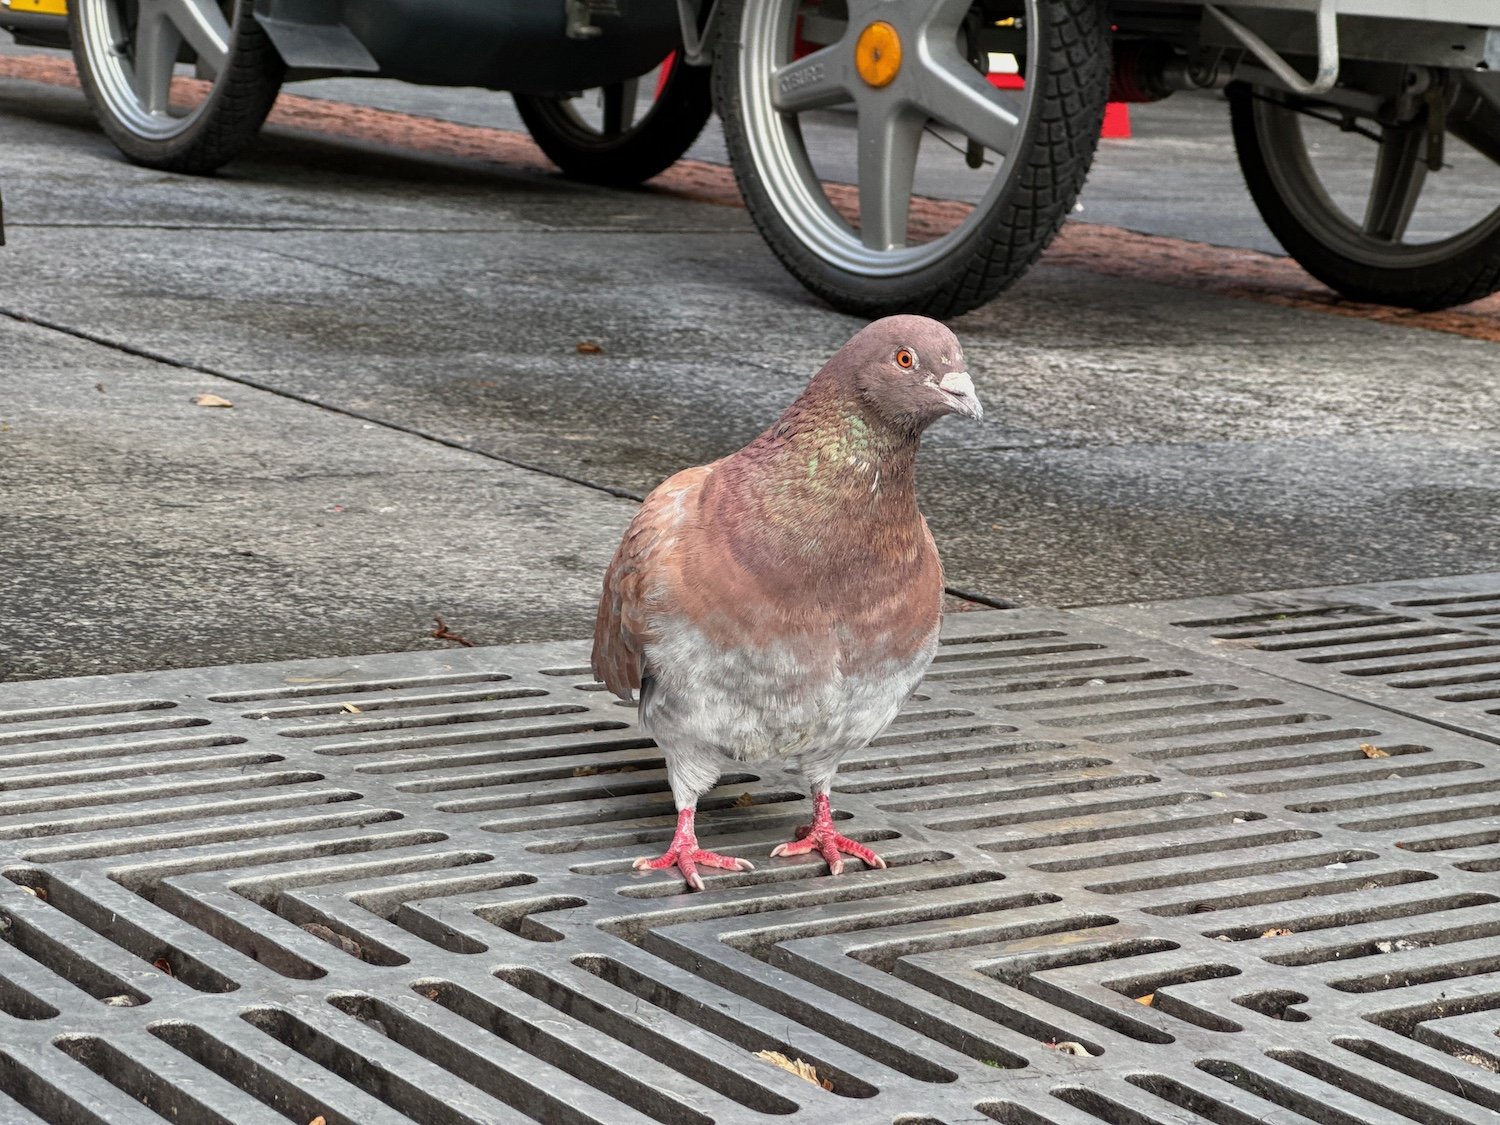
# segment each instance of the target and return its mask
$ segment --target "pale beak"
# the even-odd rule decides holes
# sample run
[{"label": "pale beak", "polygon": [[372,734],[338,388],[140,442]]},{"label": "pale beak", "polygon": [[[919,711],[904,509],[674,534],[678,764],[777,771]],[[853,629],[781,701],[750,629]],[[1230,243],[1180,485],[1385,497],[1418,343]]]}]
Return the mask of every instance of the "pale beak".
[{"label": "pale beak", "polygon": [[948,397],[951,411],[973,419],[982,419],[983,409],[977,398],[970,375],[964,371],[945,373],[936,385]]}]

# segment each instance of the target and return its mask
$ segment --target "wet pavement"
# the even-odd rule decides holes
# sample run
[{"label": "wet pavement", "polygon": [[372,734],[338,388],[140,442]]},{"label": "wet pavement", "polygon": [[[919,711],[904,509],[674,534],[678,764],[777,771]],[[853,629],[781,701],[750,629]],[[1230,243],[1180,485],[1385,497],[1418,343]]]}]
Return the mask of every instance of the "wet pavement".
[{"label": "wet pavement", "polygon": [[[0,273],[0,549],[0,670],[21,678],[439,647],[434,618],[479,644],[578,637],[589,631],[598,577],[638,495],[675,469],[725,454],[756,434],[860,323],[816,304],[779,267],[742,212],[677,190],[611,191],[570,184],[500,145],[498,160],[373,134],[271,125],[256,148],[213,179],[189,179],[132,167],[96,131],[77,89],[0,77],[0,147],[10,241]],[[1080,605],[1492,570],[1500,553],[1500,451],[1495,342],[1233,295],[1238,257],[1194,255],[1191,272],[1115,277],[1121,256],[1067,250],[1106,227],[1075,225],[1056,252],[1002,299],[954,322],[988,413],[983,425],[943,422],[925,442],[919,487],[954,588],[988,600]],[[1136,109],[1137,138],[1104,144],[1082,217],[1117,215],[1171,250],[1221,212],[1226,231],[1248,226],[1219,104],[1186,99]],[[384,101],[433,114],[445,93],[455,121],[481,120],[504,95],[388,88]],[[1174,192],[1155,213],[1139,167],[1168,167]],[[234,401],[232,409],[193,406],[203,391]],[[1189,230],[1176,198],[1194,198]],[[1264,235],[1223,240],[1264,247]]]}]

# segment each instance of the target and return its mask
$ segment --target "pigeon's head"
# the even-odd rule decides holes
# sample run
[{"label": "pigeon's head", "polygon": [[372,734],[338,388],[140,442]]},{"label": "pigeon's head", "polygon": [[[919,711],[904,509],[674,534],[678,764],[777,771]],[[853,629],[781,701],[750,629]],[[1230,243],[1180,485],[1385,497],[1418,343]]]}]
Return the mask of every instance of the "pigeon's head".
[{"label": "pigeon's head", "polygon": [[975,419],[982,418],[982,408],[976,396],[958,340],[949,329],[934,319],[912,315],[898,315],[877,320],[856,334],[841,352],[853,363],[858,393],[875,414],[894,426],[918,433],[947,413]]}]

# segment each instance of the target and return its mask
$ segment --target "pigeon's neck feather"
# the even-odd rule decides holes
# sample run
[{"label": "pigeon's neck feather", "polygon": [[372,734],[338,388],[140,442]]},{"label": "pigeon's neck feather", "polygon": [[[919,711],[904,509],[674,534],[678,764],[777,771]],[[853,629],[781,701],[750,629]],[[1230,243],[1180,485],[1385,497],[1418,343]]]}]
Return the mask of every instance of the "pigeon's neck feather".
[{"label": "pigeon's neck feather", "polygon": [[705,479],[696,505],[694,546],[679,556],[673,595],[704,634],[720,645],[789,645],[822,672],[847,661],[851,672],[864,660],[909,660],[929,645],[940,615],[943,584],[940,560],[916,503],[914,473],[919,435],[889,427],[853,395],[818,394],[818,380],[783,416],[745,449],[716,463]]},{"label": "pigeon's neck feather", "polygon": [[919,435],[898,431],[876,418],[854,395],[819,395],[817,382],[783,416],[745,449],[719,463],[705,489],[703,515],[713,530],[711,540],[724,562],[733,569],[775,585],[794,573],[810,598],[824,603],[858,595],[895,593],[929,564],[930,538],[917,506],[914,482]]},{"label": "pigeon's neck feather", "polygon": [[920,434],[885,422],[859,394],[850,381],[831,378],[826,368],[772,426],[732,459],[745,483],[764,493],[774,506],[811,510],[820,518],[833,508],[849,514],[865,513],[871,518],[888,518],[887,504],[908,505],[915,511],[914,474]]}]

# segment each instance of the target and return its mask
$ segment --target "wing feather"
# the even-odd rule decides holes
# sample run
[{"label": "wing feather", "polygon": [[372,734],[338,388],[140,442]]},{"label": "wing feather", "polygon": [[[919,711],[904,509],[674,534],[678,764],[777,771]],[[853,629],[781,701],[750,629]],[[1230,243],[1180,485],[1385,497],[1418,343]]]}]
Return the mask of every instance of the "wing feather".
[{"label": "wing feather", "polygon": [[674,559],[685,528],[691,525],[703,484],[715,466],[705,465],[684,470],[667,479],[648,495],[628,528],[606,572],[603,591],[597,613],[591,664],[594,675],[619,697],[630,702],[649,670],[645,668],[645,649],[651,638],[649,623],[653,594],[674,567]]}]

